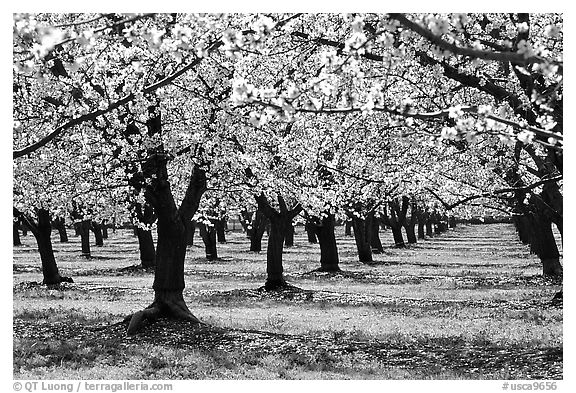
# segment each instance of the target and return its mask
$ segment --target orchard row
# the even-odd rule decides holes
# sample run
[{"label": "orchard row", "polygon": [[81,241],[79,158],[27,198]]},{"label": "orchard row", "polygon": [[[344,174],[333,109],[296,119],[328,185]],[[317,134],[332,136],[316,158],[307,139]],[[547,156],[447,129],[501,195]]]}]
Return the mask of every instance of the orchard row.
[{"label": "orchard row", "polygon": [[[182,299],[186,242],[193,221],[210,237],[216,220],[241,214],[258,239],[264,219],[271,223],[267,251],[269,288],[283,287],[281,262],[284,240],[297,216],[313,227],[320,244],[334,244],[323,256],[322,270],[337,267],[333,230],[335,220],[352,220],[360,260],[370,260],[375,218],[386,222],[400,245],[399,228],[405,227],[410,241],[415,237],[414,228],[438,216],[471,217],[498,214],[513,217],[520,237],[542,261],[545,275],[562,275],[562,268],[551,225],[556,225],[562,234],[563,114],[563,22],[560,14],[89,14],[19,14],[14,16],[14,214],[37,238],[43,266],[56,266],[48,234],[56,216],[77,223],[106,220],[137,225],[143,230],[156,230],[154,303],[132,319],[136,327],[143,318],[166,315],[195,320]],[[54,268],[44,282],[55,285],[61,278]]]}]

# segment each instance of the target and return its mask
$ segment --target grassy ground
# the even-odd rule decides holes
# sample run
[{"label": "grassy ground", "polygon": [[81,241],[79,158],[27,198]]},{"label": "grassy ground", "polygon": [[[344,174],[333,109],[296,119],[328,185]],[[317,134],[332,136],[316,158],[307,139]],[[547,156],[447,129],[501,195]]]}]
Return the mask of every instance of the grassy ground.
[{"label": "grassy ground", "polygon": [[[353,239],[342,235],[343,228],[337,228],[342,274],[311,273],[319,264],[319,246],[309,243],[299,227],[293,248],[286,249],[284,266],[288,282],[302,289],[270,294],[257,290],[265,282],[265,253],[248,253],[249,243],[242,233],[228,233],[228,243],[219,245],[220,261],[207,262],[202,247],[193,245],[187,254],[185,298],[190,308],[206,325],[195,326],[185,323],[162,320],[132,337],[126,337],[123,317],[147,306],[152,301],[153,272],[119,272],[120,268],[138,263],[137,241],[130,231],[113,232],[103,247],[93,247],[93,259],[81,258],[79,239],[71,236],[70,243],[61,244],[54,233],[54,246],[61,273],[74,278],[75,284],[64,284],[60,290],[51,290],[37,284],[42,278],[34,240],[29,234],[14,252],[14,377],[24,379],[225,379],[230,378],[261,379],[276,378],[321,379],[562,379],[562,304],[550,301],[562,283],[540,277],[541,265],[517,239],[511,224],[462,226],[404,250],[388,248],[369,265],[357,262]],[[393,244],[390,232],[382,233],[383,244]]]}]

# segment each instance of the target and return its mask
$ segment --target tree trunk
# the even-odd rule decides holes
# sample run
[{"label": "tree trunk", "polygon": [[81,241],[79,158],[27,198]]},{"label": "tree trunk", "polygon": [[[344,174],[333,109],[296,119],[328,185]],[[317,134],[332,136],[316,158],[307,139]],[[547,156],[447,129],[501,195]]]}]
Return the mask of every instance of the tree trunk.
[{"label": "tree trunk", "polygon": [[433,223],[431,219],[427,219],[425,224],[426,232],[426,236],[431,237],[433,237],[434,233],[433,228]]},{"label": "tree trunk", "polygon": [[456,222],[456,218],[454,216],[450,216],[449,221],[449,228],[456,228],[457,224]]},{"label": "tree trunk", "polygon": [[13,245],[16,246],[20,246],[22,245],[19,233],[18,224],[17,222],[13,222]]},{"label": "tree trunk", "polygon": [[194,234],[195,236],[196,223],[193,221],[189,221],[187,224],[187,231],[186,242],[187,246],[193,246],[194,244]]},{"label": "tree trunk", "polygon": [[307,234],[307,239],[309,243],[313,244],[317,243],[316,229],[316,225],[310,221],[308,219],[305,224],[305,230]]},{"label": "tree trunk", "polygon": [[368,216],[366,220],[358,217],[353,217],[352,222],[355,240],[357,248],[359,261],[362,262],[373,262],[371,243],[371,221]]},{"label": "tree trunk", "polygon": [[563,275],[563,268],[559,261],[560,255],[552,229],[552,223],[548,218],[543,215],[534,215],[532,224],[533,226],[534,236],[531,240],[531,249],[540,259],[542,263],[544,276],[559,277]]},{"label": "tree trunk", "polygon": [[226,235],[225,233],[227,225],[225,217],[221,219],[217,220],[214,223],[218,243],[226,243]]},{"label": "tree trunk", "polygon": [[91,230],[93,231],[95,238],[95,245],[99,247],[103,245],[103,241],[101,225],[95,221],[92,221],[91,226]]},{"label": "tree trunk", "polygon": [[58,231],[61,244],[62,243],[68,242],[68,237],[65,224],[65,220],[61,217],[57,217],[52,220],[52,224],[54,228]]},{"label": "tree trunk", "polygon": [[402,226],[400,225],[391,225],[391,228],[396,249],[397,248],[404,248],[406,247],[403,236],[402,231]]},{"label": "tree trunk", "polygon": [[108,226],[106,222],[106,220],[103,220],[101,225],[102,233],[102,238],[104,239],[108,239]]},{"label": "tree trunk", "polygon": [[339,264],[339,259],[335,233],[335,218],[333,214],[329,214],[328,216],[323,218],[320,224],[315,226],[315,233],[319,243],[321,252],[320,263],[321,266],[319,271],[328,272],[336,272],[340,271]]},{"label": "tree trunk", "polygon": [[286,232],[284,242],[285,247],[293,247],[294,245],[294,237],[295,229],[292,222],[290,225],[286,228]]},{"label": "tree trunk", "polygon": [[[207,180],[205,171],[195,164],[192,171],[184,197],[179,208],[177,207],[171,190],[167,168],[168,156],[161,145],[148,151],[148,158],[142,165],[142,181],[134,178],[132,184],[136,191],[145,190],[144,194],[147,201],[153,208],[157,216],[157,243],[155,276],[153,286],[155,294],[153,303],[144,310],[134,313],[131,317],[127,331],[129,335],[135,333],[140,327],[145,319],[153,320],[161,316],[187,320],[196,323],[200,322],[189,310],[183,298],[184,280],[184,266],[186,251],[187,224],[198,209],[201,198],[206,189]],[[147,122],[148,136],[161,135],[161,115],[155,106],[149,106],[150,117]]]},{"label": "tree trunk", "polygon": [[252,214],[245,209],[244,209],[240,211],[239,219],[240,223],[244,230],[248,239],[252,238],[253,225]]},{"label": "tree trunk", "polygon": [[417,243],[417,239],[415,231],[416,222],[408,222],[404,227],[406,232],[407,240],[408,244],[413,244]]},{"label": "tree trunk", "polygon": [[351,220],[347,220],[345,223],[345,236],[352,236],[352,230],[353,224]]},{"label": "tree trunk", "polygon": [[527,216],[518,213],[513,216],[513,222],[515,226],[519,239],[523,244],[530,244],[531,240],[531,235],[530,222]]},{"label": "tree trunk", "polygon": [[418,239],[425,239],[425,224],[426,224],[425,220],[421,217],[419,217],[417,226],[418,228]]},{"label": "tree trunk", "polygon": [[67,282],[73,282],[70,278],[60,276],[56,262],[52,246],[51,237],[52,229],[50,221],[50,216],[48,211],[44,209],[39,209],[37,214],[38,220],[37,229],[33,233],[36,239],[41,259],[43,276],[43,284],[51,286],[59,284],[64,281]]},{"label": "tree trunk", "polygon": [[285,217],[280,216],[269,217],[270,221],[270,231],[267,248],[267,279],[264,287],[268,290],[280,288],[286,286],[286,282],[283,276],[283,249],[284,241],[288,226],[291,226],[291,219],[289,220]]},{"label": "tree trunk", "polygon": [[139,246],[140,258],[141,264],[143,268],[150,268],[156,266],[156,255],[152,232],[151,230],[147,230],[137,227],[137,233]]},{"label": "tree trunk", "polygon": [[217,249],[217,231],[214,224],[209,226],[203,223],[199,225],[199,229],[200,235],[204,243],[205,247],[205,253],[208,260],[218,260]]},{"label": "tree trunk", "polygon": [[79,222],[74,222],[73,226],[74,230],[74,236],[77,237],[81,235],[81,223]]},{"label": "tree trunk", "polygon": [[254,214],[254,219],[252,220],[250,232],[248,232],[250,236],[250,251],[255,252],[260,252],[262,249],[262,238],[266,228],[267,222],[268,221],[266,217],[259,208]]},{"label": "tree trunk", "polygon": [[81,249],[82,255],[88,258],[91,256],[90,243],[89,234],[91,225],[90,220],[84,220],[79,223],[79,231],[81,239]]},{"label": "tree trunk", "polygon": [[370,232],[371,230],[370,240],[372,252],[374,254],[379,254],[384,252],[383,247],[379,235],[380,223],[378,219],[371,214]]},{"label": "tree trunk", "polygon": [[[167,179],[165,162],[160,164],[160,168],[154,168],[161,174],[156,178],[152,180],[152,185],[146,188],[146,197],[154,207],[157,217],[157,242],[155,276],[153,285],[154,293],[154,302],[145,309],[137,312],[126,318],[130,320],[127,331],[129,335],[136,333],[145,319],[154,320],[159,317],[164,316],[196,322],[200,322],[189,310],[183,297],[184,281],[184,266],[186,251],[186,221],[191,219],[191,215],[188,211],[186,216],[182,216],[176,206]],[[206,180],[204,172],[195,166],[186,196],[193,193],[189,190],[195,187],[198,201],[191,210],[196,211],[200,197],[205,189]],[[183,205],[187,202],[183,201]]]},{"label": "tree trunk", "polygon": [[267,279],[264,288],[268,290],[280,289],[287,286],[287,284],[283,276],[283,263],[282,265],[284,241],[287,232],[292,223],[293,218],[301,212],[303,208],[299,204],[291,210],[288,209],[286,203],[281,195],[277,196],[280,209],[280,212],[276,211],[270,204],[263,193],[256,197],[258,207],[267,218],[270,225],[267,252]]}]

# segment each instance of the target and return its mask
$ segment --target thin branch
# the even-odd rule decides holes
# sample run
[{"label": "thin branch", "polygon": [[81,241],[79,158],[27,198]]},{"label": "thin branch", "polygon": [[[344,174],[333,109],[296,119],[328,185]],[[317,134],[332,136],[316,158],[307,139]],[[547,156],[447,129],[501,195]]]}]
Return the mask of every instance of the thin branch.
[{"label": "thin branch", "polygon": [[446,202],[434,191],[428,187],[424,188],[431,193],[434,197],[440,201],[446,210],[451,210],[458,206],[473,200],[486,197],[493,197],[500,194],[509,193],[520,191],[528,191],[533,189],[544,184],[555,182],[562,180],[563,176],[558,176],[548,179],[544,179],[530,185],[521,187],[512,187],[470,196],[463,199],[454,203],[450,204]]},{"label": "thin branch", "polygon": [[[117,109],[135,99],[135,94],[131,93],[126,96],[110,104],[106,109],[100,109],[73,119],[58,127],[43,138],[32,144],[21,149],[13,151],[13,159],[19,158],[25,155],[33,152],[49,143],[63,132],[77,125],[79,125],[87,121],[96,120],[98,117]],[[192,62],[182,68],[174,73],[157,82],[147,86],[141,90],[144,95],[149,94],[158,89],[165,86],[199,64],[202,58],[195,58]],[[214,42],[210,45],[209,50],[213,50],[222,45],[222,42],[219,40]]]},{"label": "thin branch", "polygon": [[106,17],[110,16],[112,14],[100,14],[99,16],[83,21],[67,23],[52,26],[55,28],[69,27],[82,25],[83,24],[88,24],[99,20]]},{"label": "thin branch", "polygon": [[[526,125],[491,114],[480,114],[478,106],[460,106],[459,108],[462,112],[476,114],[500,123],[508,125],[514,128],[528,130],[541,137],[548,138],[553,138],[560,142],[563,140],[562,134],[555,133],[544,129],[528,125]],[[417,112],[401,111],[394,108],[376,106],[371,109],[372,111],[383,112],[399,116],[421,120],[428,120],[444,118],[450,116],[450,108],[432,112]],[[321,114],[346,114],[363,112],[366,110],[360,107],[339,108],[325,109],[326,108],[316,109],[301,108],[291,107],[297,112]],[[284,110],[281,106],[253,99],[252,103],[271,107],[280,110]],[[564,150],[560,143],[556,146],[539,140],[536,141],[546,145],[546,147],[558,150]]]},{"label": "thin branch", "polygon": [[538,56],[531,56],[527,57],[520,53],[513,52],[491,51],[480,50],[469,48],[460,47],[452,43],[447,42],[426,28],[410,20],[402,14],[393,13],[389,14],[390,18],[399,21],[405,27],[425,38],[442,49],[447,50],[455,54],[465,56],[487,60],[492,60],[504,62],[510,62],[522,64],[545,63],[549,63],[559,66],[559,72],[562,72],[562,62],[548,60]]}]

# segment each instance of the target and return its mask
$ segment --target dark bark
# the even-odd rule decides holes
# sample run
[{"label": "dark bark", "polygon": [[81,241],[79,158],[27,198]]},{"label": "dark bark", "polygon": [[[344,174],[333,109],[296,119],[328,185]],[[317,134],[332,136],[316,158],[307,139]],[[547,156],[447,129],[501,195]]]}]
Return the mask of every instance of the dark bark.
[{"label": "dark bark", "polygon": [[245,209],[244,209],[240,211],[239,220],[241,225],[245,232],[248,239],[251,239],[252,235],[253,228],[252,221],[252,213]]},{"label": "dark bark", "polygon": [[22,245],[19,233],[18,224],[17,222],[13,222],[13,245],[16,246],[20,246]]},{"label": "dark bark", "polygon": [[64,218],[58,217],[57,217],[52,220],[52,224],[54,228],[58,231],[60,240],[60,242],[64,243],[69,241],[66,229],[65,222]]},{"label": "dark bark", "polygon": [[156,252],[151,229],[156,219],[153,207],[147,202],[142,203],[138,202],[134,199],[130,199],[130,208],[136,219],[134,223],[134,235],[138,238],[140,258],[140,266],[144,268],[153,268],[156,264]]},{"label": "dark bark", "polygon": [[91,227],[90,228],[94,234],[95,240],[95,245],[99,247],[104,245],[103,244],[103,240],[101,224],[97,223],[96,221],[92,221],[91,223]]},{"label": "dark bark", "polygon": [[394,247],[399,248],[404,248],[406,247],[403,236],[402,231],[402,227],[400,226],[391,226],[391,229],[393,236],[394,243]]},{"label": "dark bark", "polygon": [[293,247],[294,245],[294,239],[295,229],[291,222],[291,224],[287,227],[286,228],[286,233],[284,242],[284,246],[287,247]]},{"label": "dark bark", "polygon": [[563,275],[563,269],[560,260],[560,255],[552,229],[553,222],[549,213],[549,209],[550,205],[543,201],[543,199],[533,194],[526,205],[522,203],[517,204],[513,221],[516,227],[520,240],[524,243],[530,245],[530,252],[537,255],[541,261],[543,270],[543,276],[559,277]]},{"label": "dark bark", "polygon": [[108,239],[108,225],[106,221],[107,220],[103,220],[101,226],[102,234],[102,238],[104,239]]},{"label": "dark bark", "polygon": [[351,220],[347,220],[345,223],[345,236],[352,236],[352,230],[353,224]]},{"label": "dark bark", "polygon": [[419,221],[417,227],[417,228],[418,236],[417,234],[418,239],[425,239],[425,221]]},{"label": "dark bark", "polygon": [[43,284],[49,286],[54,286],[64,282],[73,282],[72,278],[60,276],[53,250],[51,239],[52,228],[49,211],[40,208],[37,212],[37,222],[35,222],[29,217],[14,208],[14,214],[26,223],[32,232],[37,242],[39,252],[41,260],[43,276]]},{"label": "dark bark", "polygon": [[409,244],[413,244],[417,243],[417,239],[415,229],[416,223],[409,223],[404,227],[406,232],[407,241]]},{"label": "dark bark", "polygon": [[371,220],[370,229],[371,230],[370,241],[372,252],[374,254],[378,254],[383,253],[383,247],[379,235],[380,224],[380,220],[375,217],[372,212]]},{"label": "dark bark", "polygon": [[267,279],[265,285],[265,289],[275,289],[286,285],[283,275],[283,268],[282,259],[284,238],[287,230],[287,226],[292,224],[284,217],[278,217],[272,216],[270,219],[270,232],[267,249]]},{"label": "dark bark", "polygon": [[207,260],[218,260],[217,247],[217,230],[215,226],[215,219],[210,226],[203,223],[198,224],[199,232],[205,246],[205,252]]},{"label": "dark bark", "polygon": [[560,254],[553,234],[551,221],[542,216],[536,216],[534,219],[534,224],[535,237],[532,241],[531,246],[542,262],[544,276],[558,277],[563,275],[563,269],[560,263]]},{"label": "dark bark", "polygon": [[434,236],[433,223],[432,219],[430,218],[428,218],[425,223],[426,235],[428,237],[432,237]]},{"label": "dark bark", "polygon": [[41,257],[43,276],[43,284],[48,285],[53,285],[58,284],[63,281],[59,273],[52,246],[51,237],[52,228],[50,222],[50,216],[48,211],[44,209],[40,209],[38,212],[38,222],[36,238],[38,245],[39,252]]},{"label": "dark bark", "polygon": [[449,228],[456,228],[457,224],[456,222],[456,218],[454,216],[450,216],[449,219],[449,223],[448,221]]},{"label": "dark bark", "polygon": [[319,225],[314,225],[315,233],[315,237],[317,237],[321,252],[320,263],[320,267],[319,271],[328,272],[335,272],[340,271],[339,264],[339,259],[335,233],[335,218],[333,214],[329,214],[321,220]]},{"label": "dark bark", "polygon": [[358,253],[358,257],[360,262],[373,262],[371,243],[371,233],[372,235],[371,226],[372,219],[369,214],[365,219],[354,216],[352,219],[353,230]]},{"label": "dark bark", "polygon": [[313,244],[317,243],[316,228],[315,229],[316,225],[312,222],[313,221],[307,220],[305,224],[305,230],[307,235],[307,239],[309,243]]},{"label": "dark bark", "polygon": [[217,238],[218,243],[226,243],[226,236],[227,222],[226,218],[220,218],[222,219],[215,220],[214,224],[216,232]]},{"label": "dark bark", "polygon": [[254,215],[254,219],[251,220],[251,228],[249,229],[250,247],[250,251],[255,252],[260,252],[262,249],[262,238],[266,228],[268,221],[261,209],[257,209]]},{"label": "dark bark", "polygon": [[[200,322],[189,310],[183,298],[184,280],[184,265],[187,246],[187,226],[198,209],[201,198],[207,188],[207,180],[205,170],[200,168],[207,163],[193,165],[189,182],[180,206],[176,205],[171,189],[167,168],[167,163],[171,157],[165,153],[162,144],[148,151],[148,157],[142,165],[142,170],[130,179],[130,183],[136,191],[145,190],[144,195],[148,203],[152,206],[157,217],[157,242],[155,276],[153,286],[155,295],[153,303],[144,310],[134,313],[130,318],[127,334],[134,334],[141,327],[144,320],[153,320],[161,316],[191,321],[196,323]],[[161,115],[155,106],[151,106],[149,110],[150,116],[147,122],[148,136],[161,135]]]},{"label": "dark bark", "polygon": [[153,320],[161,316],[186,320],[198,323],[199,321],[189,310],[183,298],[184,280],[184,267],[186,248],[187,224],[197,210],[202,195],[206,188],[206,176],[204,171],[197,166],[194,166],[185,196],[179,209],[176,205],[171,191],[166,168],[166,157],[163,153],[149,157],[145,170],[157,174],[146,187],[145,198],[153,206],[158,218],[157,225],[157,242],[155,276],[153,286],[155,294],[153,303],[145,309],[135,313],[127,318],[130,322],[127,331],[128,335],[136,333],[142,325],[144,319]]},{"label": "dark bark", "polygon": [[419,208],[417,211],[418,233],[418,239],[425,239],[426,229],[426,219],[427,215],[423,210]]},{"label": "dark bark", "polygon": [[90,243],[90,232],[91,224],[90,220],[84,220],[79,223],[79,231],[81,239],[81,251],[82,255],[88,258],[91,256]]},{"label": "dark bark", "polygon": [[433,215],[434,229],[434,233],[437,235],[441,234],[443,232],[441,222],[440,214],[436,212],[434,212]]},{"label": "dark bark", "polygon": [[139,250],[141,265],[144,268],[153,268],[156,264],[156,253],[152,233],[152,231],[137,227],[136,229],[138,238]]},{"label": "dark bark", "polygon": [[398,248],[402,248],[406,247],[403,236],[402,231],[402,226],[405,222],[408,206],[408,199],[404,197],[402,199],[402,206],[397,198],[389,202],[387,207],[385,210],[386,215],[385,215],[388,226],[390,227],[393,235],[394,247]]},{"label": "dark bark", "polygon": [[194,238],[196,227],[196,223],[193,221],[189,221],[187,224],[187,231],[186,242],[187,246],[193,246],[194,244]]},{"label": "dark bark", "polygon": [[410,203],[410,211],[411,213],[409,217],[405,216],[403,226],[406,232],[407,241],[409,244],[413,244],[417,243],[416,229],[415,228],[418,223],[419,209],[415,200]]},{"label": "dark bark", "polygon": [[267,279],[264,288],[267,290],[279,289],[288,286],[283,276],[283,250],[285,237],[289,226],[292,226],[292,220],[302,209],[301,205],[297,205],[292,209],[288,209],[285,201],[279,194],[278,199],[280,212],[276,211],[269,203],[263,193],[256,198],[259,208],[268,219],[270,223],[270,228],[267,251]]}]

